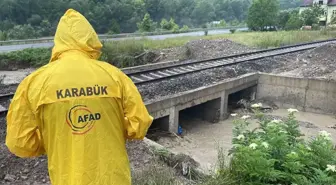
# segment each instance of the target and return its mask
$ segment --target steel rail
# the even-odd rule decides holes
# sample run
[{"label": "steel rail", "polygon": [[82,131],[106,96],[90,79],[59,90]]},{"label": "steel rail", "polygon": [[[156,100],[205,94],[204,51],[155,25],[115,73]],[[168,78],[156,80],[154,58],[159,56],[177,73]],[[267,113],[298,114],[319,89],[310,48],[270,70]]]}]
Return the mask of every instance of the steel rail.
[{"label": "steel rail", "polygon": [[241,63],[246,62],[252,61],[264,58],[292,53],[311,49],[315,48],[323,44],[334,42],[336,42],[336,39],[329,39],[331,40],[326,40],[306,43],[286,46],[277,48],[262,50],[241,54],[222,57],[208,59],[204,60],[192,61],[184,63],[179,63],[166,66],[160,67],[160,65],[151,69],[145,69],[133,72],[125,72],[133,81],[137,85],[148,83],[150,82],[162,80],[187,74],[215,68],[233,65]]},{"label": "steel rail", "polygon": [[[130,72],[126,73],[133,81],[137,85],[143,84],[175,77],[187,74],[215,68],[223,67],[256,60],[269,57],[281,55],[312,49],[317,47],[323,44],[336,42],[336,39],[332,39],[328,40],[325,40],[293,45],[270,49],[262,50],[246,53],[208,59],[175,64],[164,66],[163,67],[159,65],[157,67],[150,69],[146,69],[134,72]],[[10,93],[6,94],[0,94],[0,101],[7,100],[13,97],[15,93]],[[4,110],[0,110],[0,115],[7,114],[8,110],[6,109]]]}]

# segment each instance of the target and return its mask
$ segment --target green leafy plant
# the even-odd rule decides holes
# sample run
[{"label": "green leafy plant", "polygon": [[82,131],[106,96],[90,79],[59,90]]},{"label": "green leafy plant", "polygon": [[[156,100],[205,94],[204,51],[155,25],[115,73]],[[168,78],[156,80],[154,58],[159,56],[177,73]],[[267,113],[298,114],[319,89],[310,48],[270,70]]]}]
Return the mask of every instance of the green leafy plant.
[{"label": "green leafy plant", "polygon": [[146,13],[142,21],[137,23],[137,26],[140,32],[151,32],[155,30],[156,26],[157,23],[153,22],[149,13]]},{"label": "green leafy plant", "polygon": [[254,117],[258,120],[259,126],[253,130],[249,129],[251,123],[249,120],[250,116],[244,116],[239,119],[234,120],[233,139],[233,147],[230,154],[232,158],[229,167],[221,165],[219,171],[225,171],[227,174],[227,169],[229,169],[230,176],[239,184],[243,185],[247,184],[256,185],[282,184],[289,185],[293,184],[300,185],[333,185],[336,181],[336,153],[333,148],[333,144],[331,140],[330,134],[325,131],[321,131],[318,136],[308,141],[301,139],[302,134],[299,129],[299,124],[295,117],[296,109],[288,109],[289,113],[287,119],[271,120],[259,110],[260,104],[253,105]]},{"label": "green leafy plant", "polygon": [[183,25],[183,26],[180,30],[180,32],[188,32],[189,31],[189,27],[187,25]]}]

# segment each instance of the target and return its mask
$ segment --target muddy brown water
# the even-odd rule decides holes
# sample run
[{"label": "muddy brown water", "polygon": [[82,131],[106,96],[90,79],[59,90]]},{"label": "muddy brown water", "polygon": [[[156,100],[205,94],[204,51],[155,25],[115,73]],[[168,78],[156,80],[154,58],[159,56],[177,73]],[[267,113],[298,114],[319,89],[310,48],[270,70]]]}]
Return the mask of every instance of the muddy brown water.
[{"label": "muddy brown water", "polygon": [[[171,150],[189,155],[199,162],[204,170],[213,170],[216,164],[218,148],[219,146],[226,152],[233,146],[231,145],[233,124],[232,123],[233,119],[232,117],[227,120],[214,124],[197,119],[189,120],[182,120],[181,123],[185,130],[185,138],[160,138],[159,143]],[[318,134],[322,129],[332,134],[333,141],[336,142],[336,130],[328,127],[336,124],[336,120],[333,116],[303,112],[296,113],[298,121],[313,123],[314,127],[310,127],[300,126],[301,130],[307,139]],[[287,110],[283,109],[280,109],[268,114],[270,115],[275,116],[287,117]],[[256,120],[252,120],[251,128],[257,126]]]}]

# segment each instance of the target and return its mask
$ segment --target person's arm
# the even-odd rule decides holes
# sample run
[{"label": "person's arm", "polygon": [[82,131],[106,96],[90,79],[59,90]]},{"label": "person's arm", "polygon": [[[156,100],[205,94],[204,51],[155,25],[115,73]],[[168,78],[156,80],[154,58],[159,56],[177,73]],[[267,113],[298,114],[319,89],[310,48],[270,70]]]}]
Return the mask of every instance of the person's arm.
[{"label": "person's arm", "polygon": [[14,154],[19,157],[36,157],[44,154],[44,150],[42,142],[41,135],[37,125],[37,121],[32,111],[29,103],[27,97],[27,80],[24,80],[19,86],[13,98],[8,111],[7,118],[7,127],[6,144],[10,152]]},{"label": "person's arm", "polygon": [[140,94],[137,89],[137,88],[131,80],[131,79],[126,76],[126,75],[122,73],[122,77],[121,75],[123,86],[123,106],[124,110],[125,120],[126,135],[127,139],[131,139],[140,140],[144,139],[144,138],[147,133],[148,129],[152,123],[153,119],[149,114],[144,104]]}]

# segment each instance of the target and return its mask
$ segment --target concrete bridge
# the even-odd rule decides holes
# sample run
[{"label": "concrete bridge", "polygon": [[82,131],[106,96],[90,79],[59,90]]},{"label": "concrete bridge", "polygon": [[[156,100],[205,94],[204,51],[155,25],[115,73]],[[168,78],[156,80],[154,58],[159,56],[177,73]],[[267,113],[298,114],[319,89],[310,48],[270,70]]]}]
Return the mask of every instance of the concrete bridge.
[{"label": "concrete bridge", "polygon": [[258,73],[244,75],[233,79],[226,80],[216,84],[184,92],[153,102],[145,102],[149,111],[161,128],[173,133],[177,133],[179,122],[180,113],[188,109],[193,109],[194,115],[211,122],[216,122],[227,118],[229,114],[228,105],[230,101],[236,101],[243,97],[269,100],[275,102],[279,107],[286,108],[296,108],[303,111],[332,114],[336,113],[336,82],[324,80],[297,78]]}]

